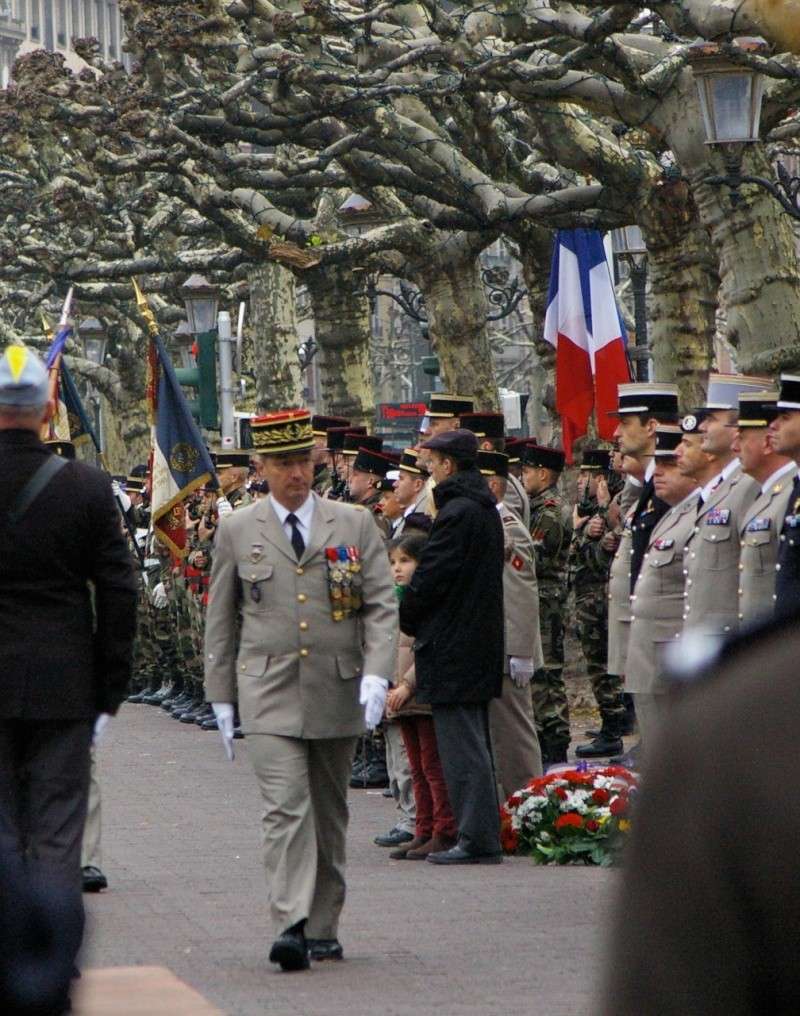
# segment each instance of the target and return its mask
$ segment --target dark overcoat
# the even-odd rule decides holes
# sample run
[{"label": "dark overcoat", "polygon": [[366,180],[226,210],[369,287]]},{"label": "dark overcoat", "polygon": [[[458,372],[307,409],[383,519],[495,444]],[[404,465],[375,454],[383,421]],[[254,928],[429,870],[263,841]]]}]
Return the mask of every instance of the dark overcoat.
[{"label": "dark overcoat", "polygon": [[434,491],[437,514],[421,559],[401,602],[400,621],[402,631],[414,636],[418,702],[436,705],[486,702],[501,695],[504,664],[504,633],[503,588],[504,547],[502,523],[486,481],[476,469],[459,472],[437,486]]},{"label": "dark overcoat", "polygon": [[[135,632],[137,587],[131,553],[121,529],[121,517],[112,493],[109,478],[97,469],[76,461],[68,462],[39,495],[19,522],[11,526],[7,517],[24,485],[51,453],[29,430],[0,430],[0,718],[38,720],[90,720],[100,712],[115,713],[123,699],[130,676],[133,640]],[[94,613],[89,583],[94,589]]]}]

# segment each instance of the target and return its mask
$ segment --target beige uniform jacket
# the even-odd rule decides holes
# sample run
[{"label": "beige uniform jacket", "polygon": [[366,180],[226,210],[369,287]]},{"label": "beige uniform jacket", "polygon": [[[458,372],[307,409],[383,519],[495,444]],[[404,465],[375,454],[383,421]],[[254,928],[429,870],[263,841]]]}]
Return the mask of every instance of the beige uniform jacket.
[{"label": "beige uniform jacket", "polygon": [[686,576],[684,626],[686,630],[698,630],[709,635],[727,635],[738,629],[738,599],[740,554],[739,537],[742,520],[760,491],[759,486],[738,467],[710,495],[699,511],[694,528],[689,537],[685,559]]},{"label": "beige uniform jacket", "polygon": [[530,531],[531,514],[530,500],[520,480],[512,474],[509,473],[507,487],[503,501],[505,505],[521,519],[526,529]]},{"label": "beige uniform jacket", "polygon": [[506,509],[505,502],[500,513],[504,532],[506,559],[503,574],[506,661],[511,657],[532,658],[536,671],[544,666],[539,620],[539,597],[535,566],[535,548],[530,534],[515,512]]},{"label": "beige uniform jacket", "polygon": [[791,494],[796,468],[792,469],[778,478],[766,493],[761,493],[743,516],[740,531],[740,580],[738,592],[738,620],[741,626],[748,626],[773,616],[775,605],[775,573],[781,530]]},{"label": "beige uniform jacket", "polygon": [[[232,702],[238,699],[244,733],[260,733],[310,739],[355,736],[364,730],[363,708],[359,705],[359,678],[363,672],[390,679],[394,671],[398,617],[389,564],[383,541],[369,510],[324,499],[315,494],[309,541],[299,563],[268,497],[223,519],[218,529],[205,632],[205,688],[208,701]],[[333,621],[325,549],[340,546],[357,548],[362,579],[363,608],[343,620]],[[242,620],[237,653],[237,618],[240,612]]]},{"label": "beige uniform jacket", "polygon": [[631,619],[624,690],[633,693],[651,693],[659,690],[663,653],[667,646],[680,638],[683,626],[685,576],[684,571],[684,553],[687,541],[694,528],[698,497],[694,497],[666,513],[653,529],[631,600]]},{"label": "beige uniform jacket", "polygon": [[[422,489],[417,499],[412,506],[408,514],[430,514],[428,510],[431,497],[426,485]],[[398,521],[397,526],[392,529],[390,536],[392,539],[396,539],[403,535],[406,526],[407,516],[404,510],[404,514]]]},{"label": "beige uniform jacket", "polygon": [[607,670],[609,674],[620,676],[625,673],[630,627],[630,598],[632,539],[631,519],[637,502],[635,499],[628,507],[624,514],[624,521],[619,545],[610,567],[608,586],[608,655]]}]

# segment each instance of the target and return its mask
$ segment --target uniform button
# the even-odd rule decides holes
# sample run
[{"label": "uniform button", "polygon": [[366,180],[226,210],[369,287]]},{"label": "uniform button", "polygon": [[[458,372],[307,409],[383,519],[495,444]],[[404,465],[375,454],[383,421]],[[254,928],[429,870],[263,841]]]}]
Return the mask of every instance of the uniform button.
[{"label": "uniform button", "polygon": [[246,669],[246,665],[247,664],[243,663],[240,665],[240,669],[243,671],[247,670]]},{"label": "uniform button", "polygon": [[729,632],[730,630],[730,626],[726,625],[723,629],[724,632]]},{"label": "uniform button", "polygon": [[781,565],[780,563],[776,563],[775,567],[777,572],[781,570]]},{"label": "uniform button", "polygon": [[309,656],[309,650],[306,648],[302,648],[300,651],[299,655],[304,658]]},{"label": "uniform button", "polygon": [[688,598],[688,594],[689,595],[687,591],[684,591],[683,593],[683,597],[686,598]]},{"label": "uniform button", "polygon": [[740,571],[743,571],[744,569],[744,565],[740,563],[739,566],[738,565]]},{"label": "uniform button", "polygon": [[635,615],[631,615],[631,620],[632,622],[636,620],[636,619]]},{"label": "uniform button", "polygon": [[743,595],[743,589],[741,588],[740,587],[737,591],[739,596]]},{"label": "uniform button", "polygon": [[303,593],[299,593],[297,597],[297,601],[301,603],[305,603],[307,600],[307,595]]},{"label": "uniform button", "polygon": [[305,574],[304,573],[304,568],[300,567],[296,567],[296,574],[301,575]]},{"label": "uniform button", "polygon": [[689,578],[688,580],[687,578],[687,586],[691,586],[693,582],[693,580]]},{"label": "uniform button", "polygon": [[716,534],[711,534],[711,539],[712,541],[716,539]]},{"label": "uniform button", "polygon": [[686,569],[683,570],[683,575],[686,576],[688,575],[688,570]]},{"label": "uniform button", "polygon": [[680,632],[676,632],[674,636],[675,639],[679,639],[681,634]]},{"label": "uniform button", "polygon": [[254,573],[252,575],[251,573],[251,578],[254,582],[255,581],[257,577],[255,573]]},{"label": "uniform button", "polygon": [[693,533],[695,533],[695,534],[699,532],[699,528],[694,526]]},{"label": "uniform button", "polygon": [[307,631],[309,627],[308,623],[306,621],[302,621],[299,625],[299,629],[302,631]]},{"label": "uniform button", "polygon": [[693,551],[690,555],[691,559],[695,559],[696,557],[696,553],[694,552]]},{"label": "uniform button", "polygon": [[743,613],[739,613],[738,616],[738,618],[740,621],[744,619],[744,617]]},{"label": "uniform button", "polygon": [[631,595],[630,597],[630,601],[633,602],[636,600],[636,595]]},{"label": "uniform button", "polygon": [[780,540],[783,541],[785,541],[786,538],[784,534],[781,534],[780,536]]}]

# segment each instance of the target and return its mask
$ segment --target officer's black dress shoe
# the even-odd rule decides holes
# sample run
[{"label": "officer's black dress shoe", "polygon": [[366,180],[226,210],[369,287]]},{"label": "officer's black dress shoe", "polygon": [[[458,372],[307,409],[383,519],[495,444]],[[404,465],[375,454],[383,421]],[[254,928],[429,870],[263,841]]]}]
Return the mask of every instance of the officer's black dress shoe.
[{"label": "officer's black dress shoe", "polygon": [[377,845],[383,847],[395,847],[415,839],[411,833],[401,829],[399,827],[395,827],[386,834],[380,835],[375,837],[373,842]]},{"label": "officer's black dress shoe", "polygon": [[500,864],[503,860],[503,853],[480,854],[472,853],[457,845],[448,850],[427,855],[426,860],[431,863],[442,865],[471,864]]},{"label": "officer's black dress shoe", "polygon": [[273,943],[269,956],[269,961],[280,965],[283,970],[290,971],[298,971],[310,968],[309,949],[301,923],[300,927],[295,926],[283,932]]},{"label": "officer's black dress shoe", "polygon": [[107,888],[108,886],[107,878],[97,866],[84,866],[82,869],[82,888],[83,892],[92,893],[96,893]]},{"label": "officer's black dress shoe", "polygon": [[343,960],[343,948],[338,939],[307,939],[307,943],[311,960],[318,962],[329,960]]}]

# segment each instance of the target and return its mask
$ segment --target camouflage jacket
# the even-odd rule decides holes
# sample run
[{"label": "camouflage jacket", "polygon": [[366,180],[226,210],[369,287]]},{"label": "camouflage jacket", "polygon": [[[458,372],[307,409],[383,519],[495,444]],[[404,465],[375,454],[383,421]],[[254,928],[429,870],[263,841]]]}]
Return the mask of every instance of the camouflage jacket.
[{"label": "camouflage jacket", "polygon": [[331,488],[333,483],[333,479],[331,471],[327,465],[323,465],[321,469],[315,469],[312,490],[320,496],[324,496]]},{"label": "camouflage jacket", "polygon": [[[607,582],[611,557],[600,545],[600,538],[592,538],[587,535],[588,520],[596,513],[593,512],[581,527],[573,531],[569,555],[569,566],[570,584],[577,592],[592,587],[602,587]],[[596,514],[601,514],[599,507]]]},{"label": "camouflage jacket", "polygon": [[549,592],[566,590],[568,557],[572,532],[571,520],[566,505],[555,487],[551,487],[531,498],[531,534],[536,550],[536,571],[540,594],[543,589]]}]

